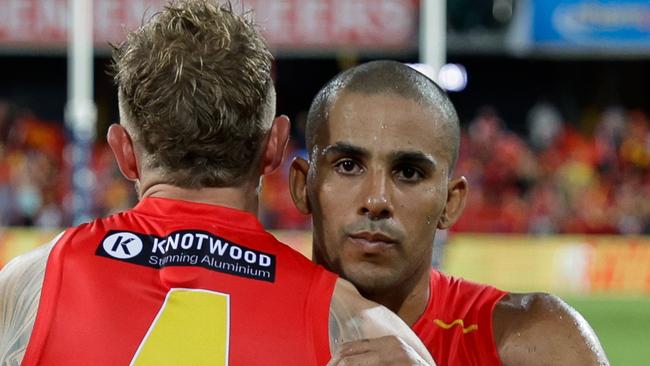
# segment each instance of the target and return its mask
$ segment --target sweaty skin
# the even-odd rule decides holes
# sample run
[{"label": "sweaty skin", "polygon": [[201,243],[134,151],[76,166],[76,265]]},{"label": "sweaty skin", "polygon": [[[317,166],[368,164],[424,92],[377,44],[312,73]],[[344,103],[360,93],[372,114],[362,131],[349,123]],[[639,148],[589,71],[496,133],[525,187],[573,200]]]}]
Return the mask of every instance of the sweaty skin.
[{"label": "sweaty skin", "polygon": [[542,293],[530,293],[526,294],[509,294],[500,301],[495,308],[493,316],[495,338],[499,355],[504,366],[525,364],[530,365],[585,365],[609,365],[606,355],[595,333],[586,320],[576,311],[558,297]]},{"label": "sweaty skin", "polygon": [[[389,92],[355,92],[343,90],[331,98],[326,120],[318,127],[308,162],[299,158],[292,164],[291,178],[292,196],[299,210],[313,215],[313,244],[314,260],[352,282],[364,296],[391,309],[410,326],[421,316],[429,299],[428,288],[433,239],[437,229],[447,229],[457,220],[463,209],[468,186],[464,177],[451,177],[453,156],[446,142],[450,140],[441,115],[434,106]],[[497,304],[493,314],[495,343],[503,365],[609,365],[606,356],[594,332],[581,315],[557,297],[546,294],[509,294]],[[400,352],[399,348],[380,340],[370,340],[378,360]]]}]

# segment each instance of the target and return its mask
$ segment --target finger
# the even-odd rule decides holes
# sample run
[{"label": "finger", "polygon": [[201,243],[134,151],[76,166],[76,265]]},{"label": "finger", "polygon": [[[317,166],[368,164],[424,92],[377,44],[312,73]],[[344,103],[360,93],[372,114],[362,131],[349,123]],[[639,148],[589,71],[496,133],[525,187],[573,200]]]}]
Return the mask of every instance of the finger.
[{"label": "finger", "polygon": [[377,339],[364,339],[360,340],[352,341],[341,344],[339,348],[337,353],[342,356],[348,356],[370,352],[377,348]]},{"label": "finger", "polygon": [[362,353],[364,354],[359,354],[341,357],[335,365],[338,366],[371,366],[390,365],[390,363],[384,363],[379,354],[377,353]]},{"label": "finger", "polygon": [[341,355],[350,355],[371,352],[384,351],[387,349],[404,349],[405,343],[395,336],[386,336],[378,338],[365,339],[343,343],[338,350]]},{"label": "finger", "polygon": [[337,366],[341,359],[340,360],[340,356],[336,355],[334,355],[327,364],[326,366]]}]

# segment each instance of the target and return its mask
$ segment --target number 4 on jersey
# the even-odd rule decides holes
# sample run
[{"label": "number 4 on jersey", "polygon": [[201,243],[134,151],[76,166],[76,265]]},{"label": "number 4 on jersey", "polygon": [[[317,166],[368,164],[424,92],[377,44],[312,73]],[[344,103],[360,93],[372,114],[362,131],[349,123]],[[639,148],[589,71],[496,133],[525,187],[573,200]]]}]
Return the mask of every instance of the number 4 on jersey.
[{"label": "number 4 on jersey", "polygon": [[229,295],[206,290],[186,289],[175,288],[169,291],[163,304],[132,360],[131,366],[172,365],[205,365],[228,366],[229,332]]}]

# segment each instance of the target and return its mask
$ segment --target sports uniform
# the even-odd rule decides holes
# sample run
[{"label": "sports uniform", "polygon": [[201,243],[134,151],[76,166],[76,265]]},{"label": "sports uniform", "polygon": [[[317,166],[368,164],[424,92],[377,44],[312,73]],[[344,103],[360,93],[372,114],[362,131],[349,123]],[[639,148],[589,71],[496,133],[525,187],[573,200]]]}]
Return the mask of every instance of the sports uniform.
[{"label": "sports uniform", "polygon": [[22,365],[157,365],[161,364],[216,365],[323,365],[329,360],[328,313],[336,277],[281,243],[265,231],[253,214],[225,207],[159,198],[144,198],[134,209],[67,230],[52,249],[47,264],[37,317]]},{"label": "sports uniform", "polygon": [[507,293],[495,288],[448,276],[432,269],[430,279],[430,292],[429,301],[423,314],[414,324],[412,328],[428,349],[434,358],[438,366],[457,365],[469,366],[473,365],[492,366],[497,366],[501,364],[495,345],[492,328],[492,315],[495,304]]}]

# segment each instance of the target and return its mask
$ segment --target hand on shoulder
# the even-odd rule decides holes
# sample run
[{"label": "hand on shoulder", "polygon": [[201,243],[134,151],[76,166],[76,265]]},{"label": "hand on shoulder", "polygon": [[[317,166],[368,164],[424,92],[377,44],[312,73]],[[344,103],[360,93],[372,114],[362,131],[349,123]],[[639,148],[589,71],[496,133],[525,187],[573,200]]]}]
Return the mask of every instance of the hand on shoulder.
[{"label": "hand on shoulder", "polygon": [[399,337],[391,335],[382,337],[348,342],[339,346],[328,366],[376,365],[383,365],[388,366],[392,365],[409,366],[421,366],[430,365],[430,363],[423,359],[412,347]]},{"label": "hand on shoulder", "polygon": [[339,279],[335,288],[330,309],[330,346],[333,356],[328,366],[375,365],[435,365],[433,359],[419,339],[405,323],[395,314],[386,308],[362,297],[353,285],[347,281]]},{"label": "hand on shoulder", "polygon": [[498,352],[504,366],[515,365],[551,365],[592,366],[609,365],[606,355],[594,331],[583,316],[557,296],[543,293],[528,293],[524,294],[508,294],[495,306],[493,317],[493,329]]}]

